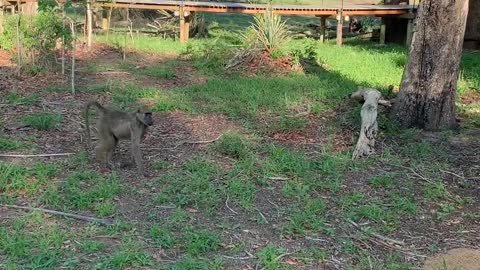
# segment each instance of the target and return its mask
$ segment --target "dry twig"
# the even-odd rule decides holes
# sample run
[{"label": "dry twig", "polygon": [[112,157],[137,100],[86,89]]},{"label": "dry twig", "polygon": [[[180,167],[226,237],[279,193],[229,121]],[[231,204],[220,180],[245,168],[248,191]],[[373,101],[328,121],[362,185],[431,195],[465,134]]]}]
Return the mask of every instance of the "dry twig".
[{"label": "dry twig", "polygon": [[389,242],[395,244],[402,246],[406,244],[402,241],[390,238],[387,237],[373,232],[369,232],[364,229],[359,225],[353,221],[351,220],[346,220],[350,223],[356,228],[362,232],[373,236],[383,241]]},{"label": "dry twig", "polygon": [[67,156],[75,154],[73,153],[55,153],[51,154],[0,154],[0,157],[6,157],[19,158],[23,158],[40,157],[46,157],[63,156]]},{"label": "dry twig", "polygon": [[0,207],[6,207],[10,208],[26,210],[31,211],[40,211],[46,213],[68,217],[88,222],[97,222],[106,225],[110,225],[114,223],[113,220],[105,219],[101,219],[93,217],[79,215],[75,214],[67,213],[59,211],[40,208],[36,208],[23,206],[0,204]]},{"label": "dry twig", "polygon": [[225,202],[226,207],[233,213],[235,214],[239,214],[231,208],[230,208],[228,204],[229,197],[227,194],[227,198]]}]

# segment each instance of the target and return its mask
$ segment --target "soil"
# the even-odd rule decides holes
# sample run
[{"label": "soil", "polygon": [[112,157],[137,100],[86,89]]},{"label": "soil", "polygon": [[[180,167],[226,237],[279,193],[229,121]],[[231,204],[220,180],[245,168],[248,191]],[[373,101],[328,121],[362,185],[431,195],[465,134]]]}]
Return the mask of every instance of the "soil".
[{"label": "soil", "polygon": [[[330,226],[336,228],[337,235],[323,235],[292,239],[278,239],[281,224],[275,223],[278,215],[275,205],[289,205],[290,201],[278,195],[283,187],[282,179],[274,182],[271,187],[260,189],[256,207],[270,224],[261,225],[248,214],[232,206],[219,209],[222,220],[212,220],[194,208],[188,210],[198,223],[222,231],[225,250],[233,243],[241,242],[252,254],[268,244],[279,244],[290,251],[312,246],[327,249],[332,256],[323,261],[305,267],[295,254],[283,256],[283,261],[296,269],[342,269],[353,260],[348,255],[340,254],[342,239],[351,239],[356,247],[366,250],[374,250],[377,256],[386,258],[392,251],[401,253],[408,261],[422,262],[425,258],[421,254],[428,254],[432,244],[443,250],[461,247],[475,250],[461,249],[452,252],[445,258],[451,267],[457,262],[465,263],[465,270],[473,269],[478,270],[478,258],[480,219],[466,219],[464,213],[477,213],[480,206],[480,153],[480,133],[477,129],[453,135],[447,142],[437,135],[421,134],[432,141],[446,147],[451,169],[442,173],[451,193],[463,197],[471,197],[475,202],[454,213],[443,223],[436,218],[437,204],[421,205],[422,211],[416,216],[402,219],[400,229],[388,237],[404,240],[408,244],[402,249],[375,238],[364,239],[357,230],[339,218],[334,218]],[[171,209],[152,206],[152,198],[159,191],[144,185],[154,178],[162,175],[162,171],[155,170],[149,165],[156,160],[166,161],[174,167],[179,166],[196,154],[206,149],[208,144],[192,142],[214,139],[230,130],[243,131],[241,124],[218,114],[208,114],[193,116],[180,111],[154,114],[154,123],[142,146],[150,178],[137,178],[134,165],[121,170],[121,181],[132,187],[127,196],[118,199],[120,217],[124,220],[140,224],[147,221],[153,215],[159,218],[169,215]],[[78,93],[74,95],[64,93],[41,93],[42,101],[37,105],[17,104],[1,104],[3,134],[25,140],[33,136],[36,143],[35,153],[77,153],[84,150],[82,107],[86,102],[93,99],[105,104],[109,103],[109,93]],[[78,55],[78,88],[94,83],[103,83],[107,80],[157,87],[169,91],[176,87],[203,83],[207,80],[187,62],[179,60],[175,77],[167,79],[140,78],[124,70],[111,70],[98,74],[88,72],[88,63],[119,63],[122,55],[114,49],[97,44],[91,52],[81,51]],[[327,144],[335,151],[342,151],[352,147],[359,129],[344,125],[331,142],[328,136],[328,125],[343,117],[344,111],[328,112],[321,117],[308,114],[309,123],[303,131],[269,133],[265,139],[291,146],[306,149],[309,155],[318,155]],[[0,51],[0,97],[13,90],[23,94],[32,94],[49,86],[63,83],[64,79],[59,72],[45,72],[36,76],[15,75],[14,66],[6,53]],[[395,165],[385,164],[382,166],[369,166],[365,171],[348,173],[340,188],[343,195],[361,190],[366,196],[382,197],[386,195],[368,185],[369,176],[400,170]],[[51,131],[35,131],[19,122],[18,115],[49,110],[61,113],[64,118],[61,126]],[[264,54],[243,70],[254,75],[258,70],[283,73],[293,70],[289,59],[274,60]],[[128,57],[140,68],[169,61],[174,58],[135,52],[130,52]],[[254,269],[255,263],[252,259],[239,260],[226,260],[226,269]],[[328,202],[328,215],[332,217],[343,215],[328,194],[318,190],[318,195]],[[128,144],[121,142],[114,157],[117,162],[130,161]],[[405,180],[414,179],[419,187],[426,180],[411,171],[405,171]],[[169,260],[177,254],[166,254],[161,250],[151,251],[158,260]],[[217,161],[223,166],[229,166],[229,159],[220,156]],[[219,224],[233,224],[231,229],[222,229]],[[13,162],[28,162],[23,159],[9,159]],[[91,168],[101,171],[92,161]],[[15,211],[7,210],[8,216],[14,215]],[[418,190],[418,194],[408,194],[415,196],[422,196]],[[435,265],[435,258],[428,265]],[[475,97],[465,100],[479,100]],[[379,142],[383,144],[399,142]]]},{"label": "soil", "polygon": [[449,251],[445,254],[440,254],[430,258],[425,262],[424,270],[437,270],[441,269],[462,270],[480,270],[480,249],[474,249],[461,248],[455,249]]}]

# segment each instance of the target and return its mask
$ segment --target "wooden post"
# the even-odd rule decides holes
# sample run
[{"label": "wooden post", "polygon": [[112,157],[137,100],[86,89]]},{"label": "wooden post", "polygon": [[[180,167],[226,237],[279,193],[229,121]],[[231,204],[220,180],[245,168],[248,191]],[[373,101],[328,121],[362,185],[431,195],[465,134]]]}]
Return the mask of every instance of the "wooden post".
[{"label": "wooden post", "polygon": [[4,9],[2,9],[4,8],[0,9],[0,34],[4,33],[3,32],[3,25],[4,13]]},{"label": "wooden post", "polygon": [[413,33],[413,20],[409,20],[407,25],[406,42],[406,46],[409,47],[410,47],[412,41]]},{"label": "wooden post", "polygon": [[102,17],[101,26],[102,32],[106,33],[109,29],[108,13],[105,9],[104,7],[101,12],[102,12]]},{"label": "wooden post", "polygon": [[179,10],[180,26],[180,41],[181,43],[185,43],[187,39],[187,34],[185,30],[186,21],[185,20],[185,15],[183,6],[180,6]]},{"label": "wooden post", "polygon": [[188,41],[189,37],[190,25],[192,21],[193,15],[194,14],[190,12],[186,12],[184,16],[185,18],[185,26],[184,24],[185,30],[184,28],[185,34],[185,40],[184,42]]},{"label": "wooden post", "polygon": [[91,0],[87,0],[87,15],[86,13],[87,21],[86,19],[87,27],[87,45],[88,49],[90,49],[92,45],[92,41],[93,23],[93,17],[91,5]]},{"label": "wooden post", "polygon": [[336,42],[338,46],[342,46],[343,42],[343,10],[341,9],[339,9],[337,13],[337,33]]},{"label": "wooden post", "polygon": [[326,17],[324,16],[323,15],[320,19],[320,42],[323,43],[324,43],[326,30]]},{"label": "wooden post", "polygon": [[380,29],[380,44],[384,45],[385,44],[386,30],[386,25],[384,20],[382,17],[382,23]]}]

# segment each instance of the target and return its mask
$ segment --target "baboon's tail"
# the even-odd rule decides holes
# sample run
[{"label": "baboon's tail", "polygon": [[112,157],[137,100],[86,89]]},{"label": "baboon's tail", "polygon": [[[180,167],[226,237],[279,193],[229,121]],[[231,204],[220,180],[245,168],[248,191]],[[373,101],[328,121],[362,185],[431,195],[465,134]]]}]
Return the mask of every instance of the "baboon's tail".
[{"label": "baboon's tail", "polygon": [[104,114],[106,110],[102,105],[95,101],[90,101],[86,106],[84,113],[86,130],[86,138],[87,146],[90,146],[91,142],[90,130],[89,119],[89,111],[90,107],[94,106],[99,111]]}]

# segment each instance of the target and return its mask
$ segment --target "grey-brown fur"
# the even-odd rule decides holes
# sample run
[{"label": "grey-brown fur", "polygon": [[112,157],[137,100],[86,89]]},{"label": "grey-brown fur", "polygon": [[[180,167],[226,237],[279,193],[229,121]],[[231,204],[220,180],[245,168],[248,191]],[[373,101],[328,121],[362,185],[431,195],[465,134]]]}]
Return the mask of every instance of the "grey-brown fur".
[{"label": "grey-brown fur", "polygon": [[107,109],[95,101],[91,101],[86,105],[85,112],[87,143],[88,147],[91,143],[90,129],[89,122],[89,110],[92,106],[96,108],[100,115],[97,121],[98,137],[98,145],[96,149],[96,157],[105,167],[113,169],[112,157],[119,140],[131,140],[131,149],[133,157],[137,166],[139,175],[145,175],[144,165],[140,148],[140,144],[146,133],[148,126],[153,125],[152,113],[148,112],[141,113],[139,109],[137,112],[125,112]]}]

